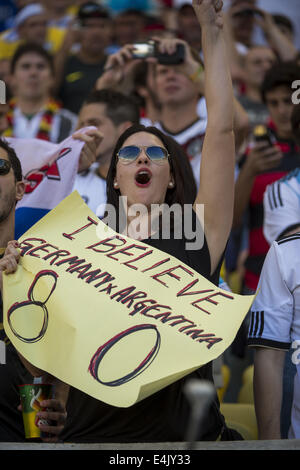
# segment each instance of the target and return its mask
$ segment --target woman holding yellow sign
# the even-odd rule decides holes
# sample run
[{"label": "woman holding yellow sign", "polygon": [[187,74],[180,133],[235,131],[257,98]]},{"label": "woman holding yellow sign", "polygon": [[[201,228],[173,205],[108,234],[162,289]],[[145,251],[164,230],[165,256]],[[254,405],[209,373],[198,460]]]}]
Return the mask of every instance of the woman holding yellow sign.
[{"label": "woman holding yellow sign", "polygon": [[[197,230],[204,234],[201,246],[186,243],[192,239],[185,233],[180,237],[176,237],[176,229],[185,223],[186,192],[182,186],[182,165],[177,144],[155,128],[133,127],[126,131],[117,142],[107,180],[108,192],[108,208],[113,207],[118,215],[125,213],[125,226],[118,222],[117,231],[122,233],[126,226],[131,229],[129,235],[176,258],[213,283],[218,284],[220,266],[232,223],[234,191],[234,172],[235,158],[233,124],[233,92],[223,33],[222,0],[193,0],[193,6],[201,27],[205,69],[205,93],[208,115],[207,128],[203,146],[199,190],[188,219],[196,239]],[[181,441],[185,439],[190,409],[184,390],[187,380],[192,377],[213,381],[210,363],[194,372],[127,408],[114,407],[94,398],[70,386],[67,406],[68,418],[61,437],[64,441],[79,442],[154,442]],[[160,336],[156,328],[152,328],[156,336],[156,343],[146,358],[140,362],[137,368],[125,376],[105,382],[98,375],[99,364],[109,349],[125,335],[130,335],[135,329],[117,334],[97,350],[91,360],[89,372],[94,378],[106,386],[117,387],[141,373],[151,362],[160,348]],[[228,431],[219,410],[218,403],[213,401],[206,419],[196,437],[203,440],[234,440],[234,435]],[[179,222],[175,214],[171,221],[171,235],[165,238],[163,227],[163,216],[157,218],[156,230],[148,223],[152,216],[152,205],[177,205],[183,209]],[[199,222],[197,209],[202,204],[205,209],[205,220]],[[147,209],[142,219],[132,209],[136,206]],[[18,262],[10,262],[9,271],[15,271]],[[137,228],[136,219],[139,219],[139,229],[135,231],[131,228]],[[128,212],[123,203],[127,197]],[[142,327],[149,329],[149,325],[138,325]],[[175,278],[177,274],[171,273],[171,277]]]},{"label": "woman holding yellow sign", "polygon": [[[233,125],[233,92],[223,36],[222,2],[218,0],[193,0],[193,6],[201,26],[206,77],[205,90],[208,112],[208,121],[202,154],[200,188],[195,200],[191,223],[193,227],[197,225],[196,205],[203,204],[205,209],[204,242],[201,248],[187,250],[185,237],[164,239],[160,224],[159,237],[152,237],[151,227],[147,222],[135,237],[132,230],[130,235],[177,258],[214,283],[218,283],[220,266],[231,227],[234,195],[234,163],[235,159]],[[129,408],[116,408],[94,399],[74,388],[70,388],[68,404],[68,419],[62,435],[62,440],[76,442],[147,442],[180,441],[184,439],[189,416],[189,406],[183,391],[186,380],[192,376],[212,381],[211,364],[207,365]],[[134,126],[121,136],[116,146],[108,176],[108,204],[113,207],[118,215],[125,210],[119,198],[126,196],[129,209],[125,216],[125,225],[133,227],[137,214],[130,216],[130,210],[136,203],[148,209],[145,221],[149,222],[151,205],[167,203],[169,207],[176,202],[183,207],[186,201],[180,187],[180,157],[172,140],[156,129]],[[201,433],[202,440],[233,439],[233,435],[229,434],[216,402],[212,404]],[[103,348],[94,357],[89,370],[97,378],[97,364],[107,351]],[[122,233],[124,228],[119,225],[116,230]],[[120,338],[111,338],[116,342]],[[105,344],[107,350],[111,344]],[[141,369],[146,365],[142,362]]]}]

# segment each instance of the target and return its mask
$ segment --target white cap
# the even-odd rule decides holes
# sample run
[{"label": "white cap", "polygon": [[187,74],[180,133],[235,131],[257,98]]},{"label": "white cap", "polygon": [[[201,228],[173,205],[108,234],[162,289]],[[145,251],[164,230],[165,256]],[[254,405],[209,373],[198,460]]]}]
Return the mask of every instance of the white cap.
[{"label": "white cap", "polygon": [[20,25],[27,19],[30,17],[43,14],[45,11],[42,5],[35,3],[37,4],[32,4],[28,5],[21,9],[19,13],[16,16],[14,20],[12,28],[10,29],[6,32],[4,34],[5,41],[9,42],[13,42],[18,40],[19,39],[19,35],[17,30]]},{"label": "white cap", "polygon": [[16,15],[13,26],[16,29],[30,17],[40,15],[45,13],[45,11],[42,5],[35,3],[37,4],[32,4],[28,5],[21,9],[21,11]]}]

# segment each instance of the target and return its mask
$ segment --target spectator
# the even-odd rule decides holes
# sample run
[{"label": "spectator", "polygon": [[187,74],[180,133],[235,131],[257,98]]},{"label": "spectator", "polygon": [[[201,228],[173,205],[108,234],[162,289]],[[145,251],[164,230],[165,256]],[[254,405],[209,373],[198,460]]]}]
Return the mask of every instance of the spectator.
[{"label": "spectator", "polygon": [[[202,147],[207,123],[207,118],[206,113],[199,117],[198,110],[198,103],[203,91],[199,89],[200,82],[193,81],[194,77],[196,71],[201,69],[201,62],[195,60],[187,46],[185,49],[185,61],[183,65],[171,66],[158,63],[155,68],[154,83],[157,99],[161,106],[161,110],[159,120],[155,125],[166,134],[172,136],[185,150],[192,166],[193,171],[198,187],[200,183],[199,178]],[[203,79],[203,70],[202,72],[202,81]],[[196,76],[195,80],[200,78]]]},{"label": "spectator", "polygon": [[272,47],[280,59],[285,61],[294,60],[297,50],[286,34],[284,34],[276,23],[275,20],[269,12],[259,8],[259,1],[255,0],[231,0],[230,5],[228,10],[233,36],[237,44],[238,49],[242,55],[246,53],[249,47],[258,44],[254,39],[254,34],[255,28],[260,30],[265,37],[265,45]]},{"label": "spectator", "polygon": [[72,7],[73,1],[71,0],[41,0],[41,4],[42,3],[47,13],[48,25],[59,28],[67,28],[74,16],[69,12],[71,5]]},{"label": "spectator", "polygon": [[[175,244],[167,240],[164,245],[161,238],[153,240],[154,245],[187,261],[214,282],[218,282],[218,274],[220,262],[230,230],[233,200],[234,154],[233,117],[233,94],[223,37],[221,33],[222,21],[219,12],[222,3],[216,4],[212,0],[203,8],[203,2],[195,2],[194,5],[202,25],[204,52],[207,69],[206,91],[209,123],[203,153],[203,181],[195,201],[206,204],[207,217],[205,227],[205,248],[197,251],[194,256],[188,256],[187,250],[181,249],[177,239]],[[184,378],[130,407],[121,409],[107,405],[84,394],[77,390],[71,389],[68,404],[74,411],[69,414],[73,425],[65,433],[65,437],[72,441],[104,442],[171,441],[175,442],[184,438],[188,414],[188,404],[183,393]],[[116,146],[108,177],[110,201],[114,204],[120,194],[128,196],[131,204],[138,202],[147,202],[148,208],[152,202],[185,202],[184,189],[179,173],[183,167],[182,148],[172,139],[156,129],[148,129],[138,126],[123,133]],[[229,433],[216,403],[210,409],[202,430],[201,439],[212,440],[232,440],[233,434]],[[136,189],[137,167],[141,168],[141,164],[149,166],[151,170],[151,188],[148,182],[141,192]],[[146,153],[143,147],[155,144],[167,150],[158,149],[161,160],[159,169]],[[211,364],[207,365],[192,374],[196,377],[211,379]],[[137,154],[127,153],[129,144],[143,146]],[[224,167],[221,172],[213,170],[220,165],[220,158]],[[123,159],[127,154],[127,164],[120,162],[122,149]],[[214,191],[211,191],[211,174],[214,181]],[[215,80],[220,80],[220,87],[214,87]],[[152,245],[151,238],[147,238],[146,244]],[[171,155],[171,169],[167,153]],[[191,173],[189,164],[184,168]],[[115,207],[119,209],[118,202]]]},{"label": "spectator", "polygon": [[145,38],[145,28],[147,24],[147,17],[145,13],[139,10],[130,9],[120,12],[114,17],[113,24],[113,29],[114,43],[118,48],[122,47],[126,44],[131,44],[143,41]]},{"label": "spectator", "polygon": [[130,126],[139,122],[139,110],[135,101],[130,98],[115,91],[102,89],[91,93],[84,103],[80,111],[78,121],[78,129],[88,126],[95,126],[102,134],[103,138],[97,150],[97,162],[84,172],[78,173],[75,181],[74,190],[77,190],[86,203],[97,216],[102,216],[105,202],[106,204],[106,179],[114,147],[119,136]]},{"label": "spectator", "polygon": [[287,16],[278,14],[273,14],[272,17],[274,22],[283,34],[287,36],[290,42],[293,43],[295,42],[295,31],[294,26],[292,22]]},{"label": "spectator", "polygon": [[228,50],[231,58],[233,78],[243,90],[244,82],[247,78],[244,68],[244,60],[249,48],[259,45],[254,39],[254,29],[261,31],[266,39],[264,45],[272,48],[278,59],[285,61],[291,61],[296,59],[297,54],[297,50],[292,42],[287,35],[282,32],[270,13],[258,8],[256,0],[230,0],[229,7],[226,14],[227,36]]},{"label": "spectator", "polygon": [[[3,326],[2,283],[2,272],[10,272],[12,260],[8,250],[12,249],[15,250],[18,242],[10,242],[14,237],[14,221],[15,205],[22,197],[24,192],[25,186],[22,180],[22,172],[20,163],[14,151],[4,140],[0,139],[0,152],[1,164],[0,185],[1,189],[0,194],[0,244],[1,248],[0,263],[1,290],[0,295],[0,340],[5,343],[5,352],[6,360],[4,364],[0,364],[0,442],[25,442],[24,428],[22,414],[18,409],[20,403],[19,384],[32,383],[33,378],[20,361],[18,354],[6,335]],[[55,436],[53,440],[57,440],[57,435],[61,431],[65,415],[60,403],[52,398],[47,404],[50,410],[52,409],[59,414],[59,420],[56,422],[56,414],[46,412],[46,419],[51,417],[56,423],[49,430],[43,425],[40,427],[41,431],[48,431]],[[8,247],[5,255],[3,256],[6,246]]]},{"label": "spectator", "polygon": [[300,76],[300,68],[295,63],[286,63],[273,66],[266,74],[262,87],[262,96],[270,114],[270,118],[267,128],[271,141],[271,145],[265,142],[255,143],[249,147],[241,164],[241,169],[236,183],[235,196],[234,227],[240,226],[245,211],[249,211],[249,254],[246,264],[245,282],[245,292],[255,292],[263,262],[269,246],[263,235],[263,195],[267,185],[277,180],[289,171],[298,167],[300,163],[300,156],[292,133],[291,118],[293,108],[291,84]]},{"label": "spectator", "polygon": [[238,45],[238,49],[242,54],[246,52],[248,48],[252,45],[252,37],[254,29],[255,24],[253,10],[256,6],[256,0],[231,0],[229,9],[233,34],[235,40]]},{"label": "spectator", "polygon": [[44,8],[39,4],[29,4],[19,11],[15,18],[13,28],[5,32],[0,35],[0,59],[11,59],[17,49],[23,42],[34,43],[44,47],[50,54],[55,54],[61,46],[64,38],[64,30],[53,27],[48,27],[48,19]]},{"label": "spectator", "polygon": [[[96,80],[102,73],[107,56],[105,51],[107,47],[111,42],[112,26],[112,21],[107,11],[96,3],[88,2],[81,6],[78,13],[77,25],[73,25],[69,28],[65,38],[64,44],[55,58],[55,89],[65,108],[77,114],[86,97],[93,88]],[[79,46],[79,50],[75,51],[71,48],[77,43]]]},{"label": "spectator", "polygon": [[178,26],[177,35],[187,42],[189,46],[200,54],[202,49],[201,36],[201,29],[198,21],[192,6],[190,2],[181,2],[181,4],[178,8],[177,13],[177,20]]},{"label": "spectator", "polygon": [[[296,169],[281,179],[268,186],[264,194],[264,223],[263,228],[264,236],[270,245],[274,240],[278,240],[282,237],[287,236],[300,231],[300,167],[297,167]],[[293,135],[297,145],[300,149],[300,104],[294,105],[291,119]]]},{"label": "spectator", "polygon": [[[287,2],[283,3],[282,0],[258,0],[258,7],[263,10],[268,12],[273,15],[283,15],[289,19],[293,23],[294,33],[294,44],[299,51],[300,49],[300,23],[299,4],[298,0],[290,0]],[[261,30],[258,29],[255,33],[253,38],[256,43],[264,44],[265,38],[261,34]]]},{"label": "spectator", "polygon": [[[266,188],[264,195],[264,214],[263,229],[264,235],[269,244],[279,240],[283,237],[291,235],[300,231],[300,166],[298,168]],[[284,379],[281,418],[281,434],[283,438],[287,438],[290,424],[290,420],[293,396],[293,386],[295,371],[295,366],[292,362],[292,357],[293,351],[291,348],[285,358],[283,381]],[[292,125],[293,135],[298,146],[300,149],[300,104],[294,106],[291,119]]]},{"label": "spectator", "polygon": [[291,39],[281,27],[279,27],[278,22],[276,24],[275,18],[269,13],[263,10],[257,9],[255,16],[255,22],[261,29],[267,40],[267,44],[272,48],[277,55],[280,60],[285,61],[290,61],[295,60],[298,52]]},{"label": "spectator", "polygon": [[[277,242],[273,242],[265,260],[258,285],[258,293],[252,308],[248,342],[249,346],[255,347],[254,364],[254,396],[259,435],[259,439],[281,439],[281,408],[283,400],[283,375],[285,354],[292,347],[298,347],[300,335],[299,317],[300,311],[300,294],[299,290],[300,280],[299,264],[300,260],[300,233],[283,238]],[[291,425],[288,436],[292,439],[299,439],[300,435],[299,410],[299,361],[298,357],[299,351],[295,351],[291,359],[297,363],[297,370],[294,382],[294,398],[291,417]]]},{"label": "spectator", "polygon": [[[161,52],[168,54],[175,52],[176,44],[182,44],[185,50],[183,63],[175,65],[164,65],[153,61],[154,73],[152,67],[148,67],[149,75],[146,85],[150,88],[148,99],[155,90],[157,105],[159,102],[160,110],[158,114],[158,106],[152,111],[157,112],[159,120],[153,124],[167,134],[173,137],[184,149],[190,161],[197,184],[199,187],[199,179],[202,144],[206,128],[207,115],[205,101],[203,96],[204,86],[204,76],[202,63],[199,57],[193,54],[186,42],[178,39],[165,39],[157,38]],[[99,89],[107,87],[122,87],[134,67],[134,61],[132,55],[133,45],[127,45],[117,53],[109,57],[105,67],[106,71],[97,82],[96,87]],[[235,99],[235,131],[237,146],[239,148],[241,136],[248,127],[248,116]]]},{"label": "spectator", "polygon": [[[195,177],[199,185],[200,156],[206,125],[206,116],[199,118],[197,108],[200,95],[200,87],[203,93],[203,74],[198,74],[198,70],[204,71],[199,58],[197,62],[193,57],[187,44],[180,40],[171,39],[163,43],[161,41],[161,51],[168,51],[166,44],[172,44],[173,50],[175,44],[180,43],[184,45],[185,49],[185,57],[184,64],[178,65],[174,65],[148,64],[149,79],[153,78],[149,92],[150,93],[155,90],[156,100],[161,105],[159,116],[160,122],[156,122],[155,126],[159,128],[179,142],[185,149],[192,165]],[[107,86],[111,86],[115,81],[117,85],[123,86],[123,81],[129,74],[129,70],[133,68],[134,64],[134,60],[132,56],[133,45],[127,45],[116,54],[109,58],[106,67],[109,71],[102,76],[97,82],[97,87],[100,88]],[[195,75],[194,83],[189,76]],[[201,80],[196,83],[199,78]]]},{"label": "spectator", "polygon": [[[263,127],[265,135],[262,142],[256,142],[252,134],[252,141],[240,163],[240,171],[235,184],[235,201],[233,227],[236,231],[244,223],[246,218],[247,232],[246,230],[248,255],[246,259],[242,291],[243,294],[252,294],[256,291],[261,271],[265,257],[269,249],[269,245],[263,234],[263,196],[267,185],[279,179],[293,169],[297,168],[300,163],[300,155],[293,137],[290,118],[294,107],[291,99],[292,91],[291,85],[299,74],[299,67],[293,63],[275,64],[267,73],[262,85],[262,98],[270,113],[270,119],[267,126]],[[243,368],[253,362],[252,353],[246,349],[249,314],[242,325],[233,344],[230,349],[233,355],[232,362],[240,362],[240,374],[242,374]],[[235,376],[237,392],[241,376],[238,372]]]},{"label": "spectator", "polygon": [[259,124],[265,123],[270,114],[265,103],[263,103],[261,93],[261,87],[265,74],[276,61],[276,57],[272,49],[266,46],[251,46],[245,56],[244,68],[245,86],[245,93],[240,95],[238,99],[242,106],[247,112],[249,116],[249,122],[252,129]]},{"label": "spectator", "polygon": [[76,116],[70,112],[61,108],[59,103],[52,98],[51,93],[54,77],[54,71],[52,58],[41,46],[34,44],[23,44],[16,52],[11,63],[11,70],[12,76],[11,83],[14,98],[9,103],[9,112],[7,116],[9,121],[9,127],[5,133],[5,136],[12,136],[22,138],[38,138],[50,141],[55,143],[60,142],[70,135],[73,131],[76,124]]},{"label": "spectator", "polygon": [[[165,399],[164,394],[170,392],[171,388],[165,389],[127,409],[114,409],[92,398],[71,387],[68,404],[71,418],[70,422],[74,426],[66,425],[63,438],[71,442],[95,442],[124,441],[122,442],[180,440],[185,427],[184,423],[177,420],[179,408],[184,407],[184,397],[177,401],[170,415],[168,407],[169,399]],[[120,150],[132,145],[155,145],[164,143],[171,155],[173,164],[177,166],[178,160],[184,162],[180,146],[170,138],[155,128],[146,129],[141,126],[130,129],[122,135],[116,146],[108,176],[108,200],[119,212],[118,199],[119,195],[128,195],[128,200],[130,204],[143,201],[149,208],[154,199],[158,204],[162,200],[175,202],[177,197],[172,190],[179,191],[178,184],[181,178],[176,177],[177,170],[173,170],[175,185],[170,177],[170,173],[163,173],[167,168],[163,167],[159,174],[143,151],[131,157],[137,157],[126,165],[127,171],[122,170],[122,161],[117,162],[117,155]],[[231,190],[227,191],[227,183],[232,189],[233,181],[234,159],[234,144],[233,131],[221,131],[223,144],[218,139],[218,122],[225,120],[229,112],[231,127],[233,123],[233,95],[227,87],[231,81],[227,81],[230,76],[227,68],[226,73],[219,74],[223,80],[223,85],[219,88],[214,86],[214,79],[207,80],[208,88],[208,109],[210,104],[210,99],[218,89],[219,99],[214,99],[217,122],[210,124],[205,139],[208,138],[208,146],[203,148],[210,149],[209,141],[213,142],[214,149],[210,155],[204,152],[203,161],[209,156],[207,162],[208,166],[204,165],[204,172],[212,170],[211,166],[217,164],[214,157],[222,156],[227,162],[223,171],[215,174],[215,183],[214,188],[223,195],[223,191],[219,185],[224,178],[231,177],[225,184],[225,200],[229,201],[232,196]],[[142,190],[137,192],[133,177],[137,172],[137,165],[149,165],[155,174],[160,176],[160,182],[162,186],[163,196],[156,186],[149,185]],[[218,220],[222,227],[221,232],[230,231],[231,223],[227,203],[222,207],[226,212],[220,211],[223,222],[214,214],[213,221]],[[222,45],[218,60],[210,62],[211,55],[207,57],[208,73],[214,69],[213,62],[217,69],[227,57]],[[212,194],[210,185],[207,178],[203,178],[203,199],[206,185],[208,194]],[[159,241],[156,246],[169,253],[171,242],[168,240],[164,249]],[[208,427],[214,426],[215,418],[210,414]],[[198,262],[201,254],[197,252],[193,258]],[[219,42],[217,40],[209,42],[212,48]],[[220,208],[214,201],[211,208]],[[227,159],[229,147],[232,160]],[[176,145],[173,152],[168,145]],[[181,256],[186,256],[186,250],[182,250]],[[187,409],[184,413],[184,422],[187,418]],[[158,182],[153,173],[153,183]],[[215,439],[206,434],[206,439]],[[203,5],[195,4],[195,9]],[[205,210],[209,210],[209,200]],[[175,256],[180,256],[178,250]],[[203,31],[208,31],[204,26]],[[161,415],[168,414],[165,418]],[[227,230],[223,224],[227,225]],[[220,90],[224,91],[223,95]]]},{"label": "spectator", "polygon": [[151,125],[158,121],[160,116],[161,107],[155,92],[155,65],[149,63],[144,60],[136,65],[133,76],[133,86],[134,94],[137,98],[140,106],[141,122],[146,125]]}]

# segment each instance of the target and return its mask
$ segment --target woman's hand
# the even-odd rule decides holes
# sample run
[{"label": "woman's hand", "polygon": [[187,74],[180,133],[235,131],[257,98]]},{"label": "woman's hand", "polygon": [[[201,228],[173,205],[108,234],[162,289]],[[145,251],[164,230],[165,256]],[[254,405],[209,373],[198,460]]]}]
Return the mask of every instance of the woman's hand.
[{"label": "woman's hand", "polygon": [[223,0],[193,0],[192,4],[197,17],[201,27],[203,27],[207,25],[216,26],[219,28],[223,28],[223,17],[221,12],[223,5]]}]

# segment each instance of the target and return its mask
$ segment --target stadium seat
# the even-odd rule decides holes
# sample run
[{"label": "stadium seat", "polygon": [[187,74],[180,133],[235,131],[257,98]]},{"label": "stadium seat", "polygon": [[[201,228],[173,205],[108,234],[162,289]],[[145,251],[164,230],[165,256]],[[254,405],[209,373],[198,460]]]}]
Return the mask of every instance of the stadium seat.
[{"label": "stadium seat", "polygon": [[221,403],[220,408],[222,413],[225,418],[227,426],[239,432],[245,440],[258,440],[258,432],[255,411],[253,404],[236,403]]},{"label": "stadium seat", "polygon": [[253,376],[254,368],[252,364],[251,366],[247,367],[244,372],[242,378],[242,385],[240,389],[237,401],[239,403],[243,403],[254,404],[253,385]]},{"label": "stadium seat", "polygon": [[222,402],[227,389],[229,384],[230,378],[230,371],[229,367],[225,364],[224,363],[221,367],[222,377],[223,381],[223,385],[222,387],[217,389],[217,392],[220,403]]}]

